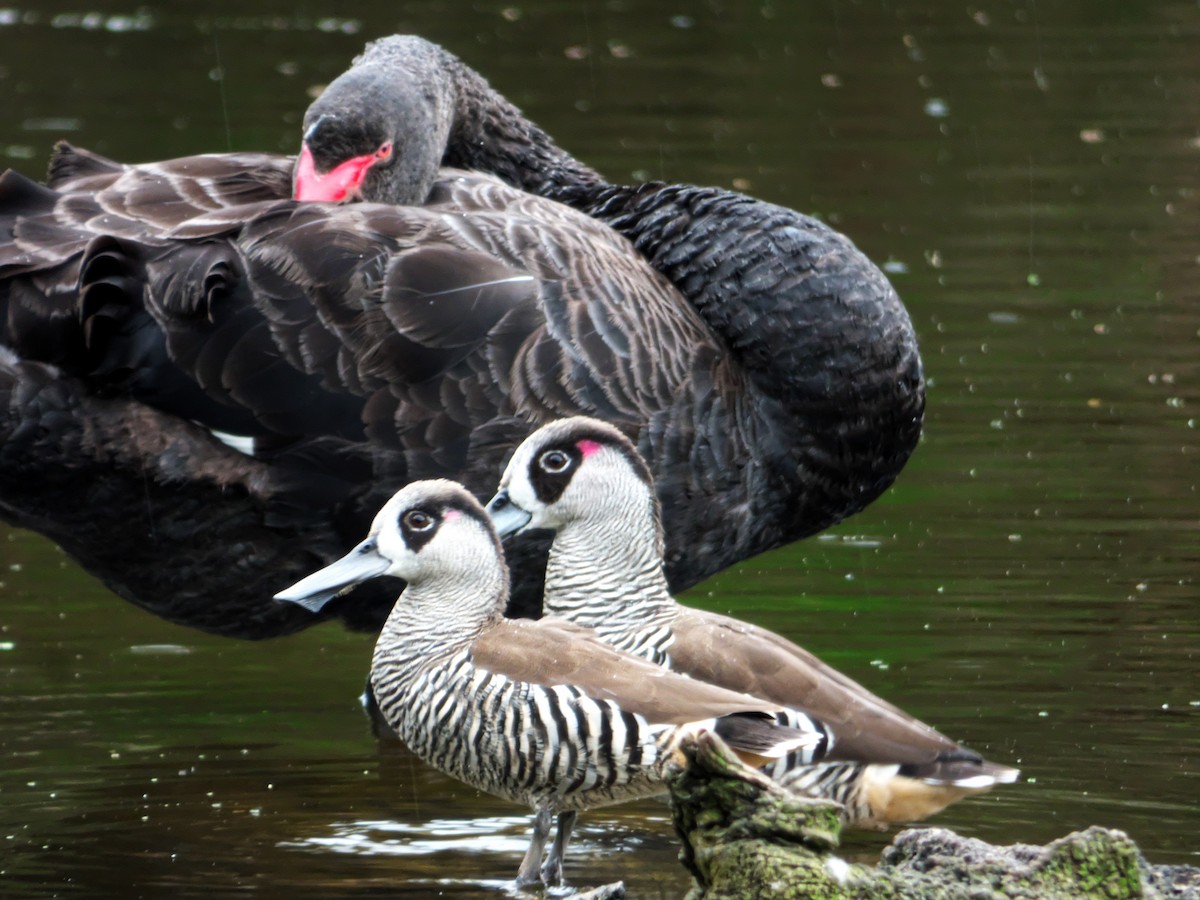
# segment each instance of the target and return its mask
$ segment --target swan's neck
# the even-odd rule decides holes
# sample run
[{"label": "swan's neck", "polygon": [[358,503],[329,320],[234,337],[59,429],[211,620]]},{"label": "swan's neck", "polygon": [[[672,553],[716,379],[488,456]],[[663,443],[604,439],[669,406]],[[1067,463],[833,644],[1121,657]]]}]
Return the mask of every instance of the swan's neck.
[{"label": "swan's neck", "polygon": [[523,190],[543,196],[551,196],[558,191],[604,184],[601,176],[563,150],[540,128],[526,118],[517,107],[493,89],[483,77],[449,54],[446,66],[454,70],[452,81],[457,91],[456,114],[442,165],[488,172]]},{"label": "swan's neck", "polygon": [[[679,289],[728,348],[765,402],[750,415],[757,420],[771,419],[773,432],[785,434],[781,477],[788,481],[801,456],[824,456],[832,468],[829,475],[859,497],[830,499],[839,511],[811,524],[814,531],[864,506],[890,484],[915,445],[924,409],[924,382],[915,336],[907,312],[884,275],[846,238],[813,218],[727,190],[681,185],[612,186],[564,150],[473,70],[447,52],[443,61],[456,94],[455,115],[443,164],[493,173],[517,187],[568,204],[605,223],[632,241],[642,255]],[[864,476],[852,487],[844,483],[849,471]]]},{"label": "swan's neck", "polygon": [[[744,500],[756,509],[755,528],[714,548],[707,571],[671,574],[687,585],[736,559],[814,533],[865,507],[893,482],[917,443],[924,409],[924,379],[911,320],[888,280],[847,238],[810,217],[727,190],[680,185],[611,186],[557,145],[457,58],[458,113],[445,163],[492,172],[518,187],[563,202],[603,222],[629,239],[648,262],[679,289],[727,348],[738,375],[749,382],[736,411],[714,406],[712,423],[697,423],[746,446],[758,466],[757,482]],[[673,567],[680,542],[694,539],[686,530],[672,534],[666,563]]]}]

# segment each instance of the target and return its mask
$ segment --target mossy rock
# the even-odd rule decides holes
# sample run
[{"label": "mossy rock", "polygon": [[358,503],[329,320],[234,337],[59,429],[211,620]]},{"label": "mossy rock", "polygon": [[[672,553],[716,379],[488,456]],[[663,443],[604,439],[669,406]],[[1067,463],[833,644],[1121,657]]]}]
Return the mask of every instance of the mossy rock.
[{"label": "mossy rock", "polygon": [[1200,870],[1186,867],[1154,867],[1146,863],[1135,843],[1121,831],[1093,827],[1042,846],[1018,845],[998,847],[942,829],[915,829],[901,832],[883,854],[879,867],[848,864],[833,854],[841,831],[837,804],[797,796],[739,762],[716,736],[706,733],[681,748],[685,761],[669,778],[675,826],[683,842],[681,860],[696,882],[687,900],[742,900],[756,896],[787,900],[1069,900],[1124,900],[1128,898],[1200,900]]}]

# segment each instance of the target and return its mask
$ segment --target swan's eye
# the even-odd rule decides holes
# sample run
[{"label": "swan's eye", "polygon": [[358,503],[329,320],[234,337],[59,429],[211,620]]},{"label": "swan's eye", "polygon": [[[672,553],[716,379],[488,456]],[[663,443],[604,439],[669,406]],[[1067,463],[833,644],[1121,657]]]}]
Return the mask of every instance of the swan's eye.
[{"label": "swan's eye", "polygon": [[407,511],[402,518],[402,524],[411,531],[416,532],[428,532],[436,525],[435,518],[424,511],[417,509]]},{"label": "swan's eye", "polygon": [[376,151],[375,156],[378,161],[385,161],[391,158],[393,151],[393,145],[391,141],[388,141],[381,145]]},{"label": "swan's eye", "polygon": [[560,450],[551,450],[542,454],[539,460],[539,466],[546,472],[552,474],[558,474],[563,472],[569,468],[572,462],[571,457],[567,454]]}]

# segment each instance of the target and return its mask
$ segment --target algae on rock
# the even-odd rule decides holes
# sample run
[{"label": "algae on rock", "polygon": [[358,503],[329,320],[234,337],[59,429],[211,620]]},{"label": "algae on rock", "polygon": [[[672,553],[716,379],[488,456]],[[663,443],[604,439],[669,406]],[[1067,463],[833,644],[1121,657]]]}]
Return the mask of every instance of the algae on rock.
[{"label": "algae on rock", "polygon": [[998,847],[942,829],[913,829],[901,832],[883,854],[879,867],[849,864],[834,855],[841,827],[836,803],[797,796],[737,760],[714,734],[704,733],[681,748],[686,761],[669,779],[675,827],[684,843],[680,858],[695,880],[687,900],[741,900],[760,897],[784,900],[1067,900],[1124,900],[1128,898],[1200,900],[1200,870],[1186,867],[1155,867],[1146,863],[1135,843],[1120,831],[1093,827],[1041,846]]}]

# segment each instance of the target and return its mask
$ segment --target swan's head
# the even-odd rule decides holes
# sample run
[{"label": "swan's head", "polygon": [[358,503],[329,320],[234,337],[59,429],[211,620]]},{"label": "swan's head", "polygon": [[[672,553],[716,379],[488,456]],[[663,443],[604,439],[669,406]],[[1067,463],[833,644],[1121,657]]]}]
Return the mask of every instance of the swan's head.
[{"label": "swan's head", "polygon": [[371,43],[348,71],[333,80],[306,112],[303,124],[303,144],[294,169],[294,198],[303,201],[339,202],[361,200],[401,205],[418,205],[427,198],[448,143],[455,105],[455,88],[449,54],[438,46],[415,36],[395,36]]},{"label": "swan's head", "polygon": [[486,584],[495,581],[496,570],[503,569],[502,550],[490,520],[479,502],[460,484],[445,480],[415,481],[399,491],[383,507],[373,521],[368,537],[342,558],[275,595],[275,599],[296,603],[317,612],[329,601],[362,582],[379,576],[397,576],[415,587],[439,580]]},{"label": "swan's head", "polygon": [[487,509],[502,537],[527,529],[540,528],[560,530],[576,522],[618,521],[639,524],[658,519],[657,501],[649,468],[629,439],[615,427],[593,418],[575,417],[552,422],[530,435],[516,450]]}]

